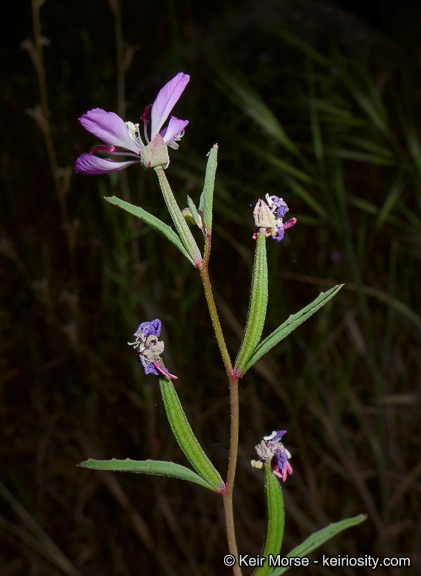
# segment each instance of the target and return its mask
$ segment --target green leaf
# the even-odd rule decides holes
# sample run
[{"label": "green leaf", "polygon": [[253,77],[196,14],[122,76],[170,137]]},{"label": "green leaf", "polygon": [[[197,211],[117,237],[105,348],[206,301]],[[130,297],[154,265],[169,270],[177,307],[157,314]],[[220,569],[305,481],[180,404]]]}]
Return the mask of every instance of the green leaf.
[{"label": "green leaf", "polygon": [[209,489],[214,490],[203,478],[191,470],[181,465],[171,462],[151,460],[137,461],[129,459],[121,460],[116,459],[106,460],[101,460],[89,459],[79,464],[80,467],[88,468],[98,470],[138,473],[145,474],[172,477],[196,483]]},{"label": "green leaf", "polygon": [[267,510],[268,515],[267,522],[267,526],[265,542],[261,555],[266,559],[263,566],[259,568],[254,572],[254,576],[266,576],[271,573],[272,567],[268,565],[268,561],[269,555],[275,556],[279,554],[281,549],[283,539],[285,520],[285,512],[282,491],[279,480],[274,474],[271,465],[269,464],[265,466],[265,490]]},{"label": "green leaf", "polygon": [[343,285],[337,285],[324,293],[320,293],[318,297],[311,303],[295,314],[291,315],[288,319],[273,332],[256,347],[246,364],[242,373],[245,373],[259,359],[293,331],[301,324],[322,307],[339,292]]},{"label": "green leaf", "polygon": [[242,342],[236,360],[234,370],[241,374],[245,373],[249,360],[255,349],[261,337],[265,321],[268,301],[268,273],[266,247],[266,237],[264,232],[259,232],[257,235],[255,256],[253,268],[251,291],[247,319]]},{"label": "green leaf", "polygon": [[105,197],[106,201],[123,209],[140,219],[153,229],[157,231],[175,245],[192,264],[194,262],[184,247],[179,237],[172,228],[154,216],[144,210],[140,207],[131,204],[114,196],[110,197]]},{"label": "green leaf", "polygon": [[204,452],[193,432],[181,405],[180,401],[171,380],[162,376],[159,380],[161,393],[164,403],[168,419],[175,437],[182,450],[198,474],[217,492],[221,492],[225,485],[220,475]]},{"label": "green leaf", "polygon": [[[333,523],[322,529],[314,533],[303,542],[288,553],[285,557],[298,558],[307,557],[310,553],[331,539],[344,530],[360,524],[366,520],[366,515],[360,514],[358,516]],[[270,574],[270,576],[279,576],[285,573],[289,568],[289,566],[276,568]]]},{"label": "green leaf", "polygon": [[203,213],[204,220],[207,234],[211,234],[212,229],[213,209],[213,200],[215,180],[217,165],[218,144],[215,144],[210,151],[206,168],[206,172],[204,186],[200,199],[199,208]]},{"label": "green leaf", "polygon": [[201,229],[203,229],[203,224],[202,219],[196,208],[195,204],[189,196],[187,196],[187,201],[188,207],[190,211],[191,216],[193,219],[195,224]]}]

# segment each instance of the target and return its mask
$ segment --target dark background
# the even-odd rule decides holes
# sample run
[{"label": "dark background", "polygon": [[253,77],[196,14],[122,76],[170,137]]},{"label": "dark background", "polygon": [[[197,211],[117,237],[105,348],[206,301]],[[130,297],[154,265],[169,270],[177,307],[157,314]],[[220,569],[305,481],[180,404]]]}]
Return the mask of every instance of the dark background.
[{"label": "dark background", "polygon": [[[187,465],[168,427],[155,376],[145,376],[127,344],[141,320],[163,320],[167,367],[179,376],[178,392],[196,435],[223,476],[226,470],[229,430],[227,386],[197,272],[164,240],[102,199],[115,193],[169,221],[154,175],[134,167],[118,175],[82,177],[73,173],[75,158],[96,143],[76,119],[88,110],[99,106],[135,122],[163,85],[180,70],[192,78],[173,114],[191,120],[178,152],[172,153],[167,175],[183,208],[186,194],[199,200],[207,153],[215,142],[219,143],[214,235],[210,271],[228,347],[235,357],[246,315],[253,251],[251,205],[267,193],[283,196],[298,221],[279,246],[269,240],[270,292],[266,334],[334,283],[347,284],[335,299],[289,337],[244,378],[240,392],[240,447],[234,508],[240,552],[258,554],[266,530],[262,474],[250,467],[255,444],[273,429],[288,429],[285,444],[292,454],[294,473],[284,486],[287,518],[283,554],[326,524],[364,512],[368,522],[345,533],[319,551],[331,555],[412,556],[412,569],[378,569],[377,574],[415,574],[420,565],[420,319],[419,300],[421,243],[420,10],[418,3],[289,1],[200,3],[184,1],[60,2],[49,0],[38,10],[28,2],[17,2],[1,20],[1,68],[0,323],[2,350],[0,357],[0,564],[2,576],[37,575],[228,574],[221,561],[227,551],[222,505],[217,496],[194,485],[164,478],[99,473],[75,467],[87,457],[172,460]],[[257,102],[263,102],[300,152],[287,150],[258,114]],[[30,55],[34,40],[33,22],[40,13],[44,64]],[[49,104],[39,92],[44,70]],[[311,574],[337,574],[335,570],[312,567]],[[343,569],[346,575],[371,573],[370,569]]]}]

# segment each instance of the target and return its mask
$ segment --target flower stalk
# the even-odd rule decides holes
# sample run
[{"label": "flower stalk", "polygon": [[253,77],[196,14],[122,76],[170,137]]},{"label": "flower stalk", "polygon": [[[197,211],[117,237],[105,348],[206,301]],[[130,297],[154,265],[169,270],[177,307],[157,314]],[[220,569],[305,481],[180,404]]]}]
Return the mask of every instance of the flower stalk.
[{"label": "flower stalk", "polygon": [[158,177],[159,183],[163,196],[171,217],[183,244],[193,261],[195,267],[199,268],[202,263],[202,256],[195,240],[174,196],[163,168],[160,166],[155,168],[155,171]]}]

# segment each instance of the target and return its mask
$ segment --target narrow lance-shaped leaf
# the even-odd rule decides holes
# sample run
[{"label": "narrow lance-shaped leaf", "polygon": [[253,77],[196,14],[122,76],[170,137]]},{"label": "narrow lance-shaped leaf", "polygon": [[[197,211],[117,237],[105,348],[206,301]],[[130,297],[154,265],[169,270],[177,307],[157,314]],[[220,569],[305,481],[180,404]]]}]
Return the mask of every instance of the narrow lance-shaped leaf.
[{"label": "narrow lance-shaped leaf", "polygon": [[121,460],[116,459],[106,460],[101,460],[89,459],[79,464],[80,468],[81,467],[97,470],[128,472],[171,477],[196,483],[213,491],[213,487],[200,476],[191,470],[181,465],[171,462],[151,460],[137,461],[129,459]]},{"label": "narrow lance-shaped leaf", "polygon": [[324,293],[320,293],[318,297],[311,303],[295,314],[291,315],[288,319],[266,338],[255,348],[245,365],[243,372],[244,374],[259,359],[293,331],[301,324],[322,307],[332,298],[336,295],[343,285],[337,285]]},{"label": "narrow lance-shaped leaf", "polygon": [[[313,551],[331,539],[344,530],[359,525],[368,518],[363,514],[360,515],[331,524],[324,528],[314,533],[299,545],[289,552],[286,556],[286,558],[299,558],[306,557]],[[290,566],[279,567],[274,569],[270,574],[270,576],[279,576],[287,571]]]},{"label": "narrow lance-shaped leaf", "polygon": [[159,379],[161,393],[170,425],[179,445],[190,462],[200,476],[218,492],[222,492],[225,487],[224,483],[220,475],[204,452],[193,432],[181,405],[180,401],[171,380],[165,377]]},{"label": "narrow lance-shaped leaf", "polygon": [[270,463],[265,465],[265,489],[267,512],[267,526],[265,542],[261,555],[266,559],[263,566],[259,568],[254,572],[254,576],[266,576],[271,573],[272,568],[268,563],[269,556],[274,557],[280,553],[283,539],[285,519],[285,512],[282,491],[278,478],[274,474]]},{"label": "narrow lance-shaped leaf", "polygon": [[162,167],[156,167],[155,171],[158,177],[159,183],[164,199],[173,222],[176,229],[186,250],[190,256],[195,266],[199,266],[202,261],[200,251],[194,238],[173,194],[172,190]]},{"label": "narrow lance-shaped leaf", "polygon": [[188,207],[190,211],[191,217],[192,217],[195,224],[201,229],[203,229],[203,223],[200,214],[199,214],[195,205],[191,198],[187,195],[187,201]]},{"label": "narrow lance-shaped leaf", "polygon": [[216,143],[209,152],[204,186],[200,199],[199,208],[203,213],[204,220],[207,234],[211,234],[212,230],[213,208],[213,202],[215,179],[217,164],[218,145]]},{"label": "narrow lance-shaped leaf", "polygon": [[140,219],[153,229],[160,233],[179,249],[188,260],[193,264],[193,261],[191,257],[184,247],[179,237],[172,228],[140,207],[131,204],[114,196],[105,198],[108,202],[121,208]]},{"label": "narrow lance-shaped leaf", "polygon": [[264,231],[257,233],[256,248],[253,270],[250,299],[246,325],[242,342],[237,357],[235,365],[235,371],[241,374],[245,373],[249,360],[255,349],[261,337],[265,321],[268,299],[268,275],[266,245],[266,237]]}]

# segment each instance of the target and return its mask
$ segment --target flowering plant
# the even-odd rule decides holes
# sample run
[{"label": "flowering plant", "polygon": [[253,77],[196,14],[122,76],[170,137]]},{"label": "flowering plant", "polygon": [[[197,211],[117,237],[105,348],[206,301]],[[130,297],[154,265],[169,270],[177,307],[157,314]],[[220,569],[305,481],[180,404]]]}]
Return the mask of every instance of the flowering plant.
[{"label": "flowering plant", "polygon": [[[267,510],[267,532],[261,555],[250,564],[242,562],[237,548],[233,509],[233,494],[238,450],[239,428],[239,383],[249,369],[263,356],[325,304],[341,289],[341,285],[334,286],[301,310],[290,316],[275,330],[262,340],[268,302],[268,269],[266,251],[266,240],[269,235],[278,243],[284,238],[284,231],[296,223],[296,218],[282,221],[289,208],[282,198],[266,195],[266,202],[259,198],[254,209],[256,245],[247,318],[243,338],[234,363],[231,359],[219,321],[209,276],[209,266],[212,235],[214,185],[217,165],[218,146],[214,145],[209,152],[203,190],[197,207],[191,198],[187,197],[187,208],[181,210],[173,194],[165,173],[169,165],[168,147],[176,149],[188,122],[171,116],[168,126],[161,130],[171,111],[186,87],[190,76],[180,72],[161,89],[154,103],[146,108],[142,115],[144,142],[140,134],[140,125],[124,121],[115,114],[97,108],[86,113],[80,119],[82,126],[107,145],[97,146],[77,159],[76,171],[82,174],[100,174],[124,169],[138,162],[145,168],[154,168],[174,229],[141,208],[115,197],[105,199],[140,219],[175,245],[179,250],[200,273],[211,319],[229,384],[231,429],[228,468],[225,481],[208,457],[195,436],[184,411],[172,381],[178,378],[166,369],[163,362],[164,342],[160,341],[161,323],[159,319],[142,321],[135,333],[136,340],[128,344],[133,347],[145,373],[158,377],[160,389],[168,420],[179,445],[189,460],[193,469],[170,462],[151,460],[140,461],[126,460],[87,460],[79,466],[100,470],[127,471],[156,475],[164,475],[193,482],[220,495],[223,500],[229,553],[223,559],[224,566],[232,567],[234,575],[241,575],[241,565],[256,566],[255,576],[277,576],[291,566],[290,559],[305,558],[309,553],[341,531],[364,521],[363,515],[333,523],[313,534],[282,558],[280,554],[283,539],[285,514],[280,479],[285,483],[293,471],[291,454],[282,442],[285,430],[275,430],[255,446],[259,459],[251,462],[253,468],[264,469]],[[203,249],[201,250],[192,234],[188,223],[199,228],[203,235]],[[151,110],[151,128],[149,137],[147,115]],[[109,155],[105,159],[96,155],[104,152]],[[122,161],[117,158],[122,155],[130,158]]]}]

